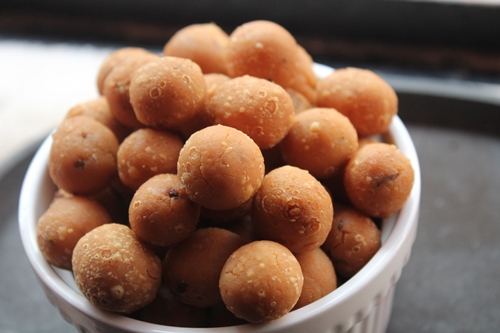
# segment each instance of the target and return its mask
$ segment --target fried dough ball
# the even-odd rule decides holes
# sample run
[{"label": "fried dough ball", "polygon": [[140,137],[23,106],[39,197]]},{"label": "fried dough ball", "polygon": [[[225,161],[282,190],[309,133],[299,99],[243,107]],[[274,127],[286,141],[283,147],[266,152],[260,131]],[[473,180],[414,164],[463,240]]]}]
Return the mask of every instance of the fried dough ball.
[{"label": "fried dough ball", "polygon": [[124,47],[118,49],[114,51],[105,58],[100,67],[98,72],[97,79],[97,84],[98,92],[103,96],[104,86],[104,82],[107,76],[113,69],[116,66],[122,61],[136,56],[140,56],[145,54],[149,54],[150,52],[143,48],[137,47]]},{"label": "fried dough ball", "polygon": [[307,170],[314,176],[320,179],[330,177],[341,170],[347,163],[358,147],[358,139],[356,131],[349,119],[334,109],[326,108],[313,108],[296,115],[294,124],[286,136],[280,144],[280,148],[284,161],[291,165]]},{"label": "fried dough ball", "polygon": [[133,75],[130,85],[130,100],[137,118],[144,125],[169,129],[176,129],[180,126],[185,124],[198,115],[204,109],[206,94],[206,82],[200,67],[194,62],[188,59],[164,56],[141,67]]},{"label": "fried dough ball", "polygon": [[346,167],[344,177],[344,182],[347,194],[350,200],[355,207],[364,213],[372,217],[386,218],[402,208],[409,196],[413,186],[414,178],[414,172],[410,160],[394,145],[380,142],[365,145],[356,152]]},{"label": "fried dough ball", "polygon": [[282,317],[290,312],[300,297],[304,280],[300,265],[296,258],[285,246],[272,241],[263,240],[250,243],[241,247],[232,254],[224,265],[219,281],[220,291],[223,301],[227,307],[236,317],[244,319],[252,323],[266,323]]},{"label": "fried dough ball", "polygon": [[381,248],[381,235],[379,230],[373,220],[364,214],[350,207],[337,205],[331,231],[322,247],[331,258],[337,273],[341,276],[347,279],[356,274],[374,255]]},{"label": "fried dough ball", "polygon": [[106,223],[110,223],[111,219],[107,211],[98,203],[86,197],[78,196],[63,196],[53,200],[49,207],[39,219],[37,226],[37,242],[39,247],[45,258],[50,264],[63,269],[71,270],[71,261],[73,250],[80,238],[91,230]]},{"label": "fried dough ball", "polygon": [[264,174],[264,161],[261,151],[252,139],[239,130],[224,125],[214,125],[203,129],[193,134],[186,142],[179,155],[178,164],[178,174],[190,199],[205,208],[216,210],[225,210],[234,208],[249,200],[255,193],[261,185]]},{"label": "fried dough ball", "polygon": [[337,288],[337,279],[334,267],[328,255],[320,248],[313,249],[315,250],[300,253],[295,255],[301,267],[304,278],[304,282],[301,294],[294,308],[297,309],[305,306],[323,297]]},{"label": "fried dough ball", "polygon": [[58,188],[73,194],[86,195],[95,194],[109,185],[116,173],[116,156],[118,148],[118,141],[111,130],[96,120],[85,116],[76,116],[65,119],[57,128],[53,134],[53,139],[49,159],[49,172],[51,178]]},{"label": "fried dough ball", "polygon": [[[186,139],[194,133],[199,130],[209,126],[214,125],[213,119],[209,115],[205,108],[203,108],[198,115],[187,123],[179,127],[178,130]],[[230,79],[227,75],[218,73],[207,73],[209,74],[204,74],[204,76],[207,88],[207,93],[205,102],[207,102],[211,97],[220,84]]]},{"label": "fried dough ball", "polygon": [[130,228],[124,225],[111,223],[97,227],[81,238],[75,247],[72,259],[73,272],[77,286],[90,303],[103,310],[121,313],[131,313],[152,302],[155,298],[161,282],[161,261],[145,244],[141,242]]},{"label": "fried dough ball", "polygon": [[290,95],[279,85],[260,78],[245,75],[221,83],[207,103],[207,112],[215,124],[220,124],[236,128],[249,135],[261,149],[271,148],[281,141],[293,124],[294,108]]},{"label": "fried dough ball", "polygon": [[118,174],[122,183],[134,190],[138,189],[145,181],[155,175],[165,173],[176,173],[178,156],[183,144],[182,140],[175,134],[165,131],[158,130],[150,128],[143,128],[135,131],[128,136],[120,145],[117,152],[117,160]]},{"label": "fried dough ball", "polygon": [[129,209],[129,215],[130,225],[139,238],[148,243],[159,246],[171,246],[181,241],[189,236],[196,228],[200,214],[200,207],[192,202],[187,196],[178,176],[174,174],[159,174],[151,178],[141,185],[135,193],[132,199]]},{"label": "fried dough ball", "polygon": [[219,289],[219,279],[223,266],[231,254],[244,244],[243,239],[238,235],[225,229],[217,228],[205,228],[197,230],[186,239],[180,243],[170,248],[163,262],[164,281],[171,292],[175,295],[184,303],[199,307],[209,307],[221,302],[221,297]]},{"label": "fried dough ball", "polygon": [[169,291],[167,287],[162,285],[159,290],[155,300],[140,310],[137,317],[139,320],[155,324],[180,327],[206,327],[208,319],[206,308],[199,308],[183,303]]},{"label": "fried dough ball", "polygon": [[165,56],[172,56],[189,59],[197,63],[204,73],[220,73],[224,74],[227,72],[224,59],[224,55],[225,49],[229,41],[229,36],[220,27],[213,23],[206,23],[204,24],[193,24],[185,27],[177,31],[164,46],[163,52]]},{"label": "fried dough ball", "polygon": [[246,23],[236,28],[229,36],[229,43],[226,49],[226,64],[229,77],[238,77],[246,74],[271,81],[285,88],[291,88],[299,92],[311,101],[315,101],[315,89],[316,81],[312,67],[312,61],[303,48],[298,45],[295,39],[284,27],[269,21],[258,20]]},{"label": "fried dough ball", "polygon": [[398,99],[396,94],[392,87],[379,76],[370,70],[355,68],[345,68],[336,70],[326,77],[318,81],[317,88],[317,106],[334,108],[348,117],[356,129],[360,137],[368,136],[386,132],[394,116],[398,110]]},{"label": "fried dough ball", "polygon": [[103,94],[106,98],[108,102],[110,110],[114,117],[120,122],[126,126],[135,129],[144,127],[144,124],[138,121],[133,108],[130,102],[130,87],[132,76],[137,69],[149,62],[159,59],[158,55],[149,52],[147,53],[138,53],[124,59],[117,64],[105,78],[103,88]]},{"label": "fried dough ball", "polygon": [[106,98],[101,96],[97,98],[78,104],[71,108],[66,114],[66,118],[81,115],[90,117],[98,121],[109,128],[115,135],[120,143],[126,136],[130,134],[131,130],[127,127],[115,119],[111,112]]},{"label": "fried dough ball", "polygon": [[256,234],[263,239],[273,240],[282,244],[295,253],[310,251],[321,246],[326,238],[331,228],[333,216],[333,204],[330,196],[322,184],[307,171],[291,166],[283,166],[270,172],[265,176],[261,186],[254,197],[251,214]]}]

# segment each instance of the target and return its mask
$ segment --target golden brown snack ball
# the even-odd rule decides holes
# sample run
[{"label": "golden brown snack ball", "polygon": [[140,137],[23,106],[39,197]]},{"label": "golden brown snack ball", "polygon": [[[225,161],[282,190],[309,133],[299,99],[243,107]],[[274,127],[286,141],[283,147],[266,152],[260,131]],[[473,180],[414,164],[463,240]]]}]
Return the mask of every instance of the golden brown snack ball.
[{"label": "golden brown snack ball", "polygon": [[270,81],[246,75],[227,81],[220,84],[212,96],[207,102],[207,112],[215,124],[220,124],[236,128],[250,136],[261,149],[271,148],[281,141],[293,124],[294,108],[290,95],[280,86]]},{"label": "golden brown snack ball", "polygon": [[[177,129],[181,134],[186,139],[194,133],[199,130],[209,126],[214,125],[213,119],[209,115],[206,111],[206,108],[203,108],[197,116],[192,119],[187,123],[182,125]],[[205,101],[206,102],[210,99],[219,85],[224,82],[230,79],[227,75],[218,73],[207,73],[209,74],[204,74],[204,76],[207,88],[207,93]]]},{"label": "golden brown snack ball", "polygon": [[285,246],[272,241],[262,240],[250,243],[241,247],[232,254],[225,264],[220,277],[219,285],[223,301],[228,309],[237,317],[252,323],[266,323],[282,317],[291,311],[301,294],[304,278],[300,265],[296,258]]},{"label": "golden brown snack ball", "polygon": [[122,60],[114,67],[106,77],[103,86],[103,94],[106,98],[108,102],[110,110],[114,117],[120,122],[126,126],[135,129],[145,127],[137,118],[130,102],[130,87],[132,76],[137,69],[149,62],[159,59],[159,56],[153,53],[140,53]]},{"label": "golden brown snack ball", "polygon": [[78,196],[63,196],[53,200],[49,207],[39,219],[37,226],[37,239],[38,245],[45,258],[50,264],[63,269],[71,270],[71,261],[73,250],[80,238],[91,230],[103,224],[112,222],[110,216],[106,210],[98,203],[86,197]]},{"label": "golden brown snack ball", "polygon": [[330,177],[339,172],[347,163],[358,147],[358,139],[356,131],[349,119],[334,109],[328,108],[313,108],[302,112],[295,117],[295,122],[287,135],[280,144],[280,150],[284,161],[289,164],[307,170],[314,176],[321,179]]},{"label": "golden brown snack ball", "polygon": [[322,184],[307,171],[291,166],[283,166],[268,173],[265,177],[261,186],[254,197],[251,214],[256,234],[263,239],[273,240],[282,244],[295,253],[310,251],[321,246],[326,238],[331,228],[333,217],[333,205],[331,197]]},{"label": "golden brown snack ball", "polygon": [[102,62],[98,72],[97,79],[97,85],[98,91],[102,96],[104,88],[104,82],[107,76],[113,69],[116,66],[122,61],[137,56],[139,56],[150,53],[150,52],[143,48],[137,47],[124,47],[116,50],[109,54]]},{"label": "golden brown snack ball", "polygon": [[348,117],[356,129],[360,137],[383,133],[387,131],[394,115],[396,115],[398,110],[398,99],[396,94],[392,87],[379,76],[370,70],[355,68],[346,68],[336,70],[326,77],[318,81],[317,88],[317,106],[334,108]]},{"label": "golden brown snack ball", "polygon": [[176,129],[190,121],[203,111],[206,95],[206,83],[200,67],[194,62],[188,59],[164,56],[141,67],[133,75],[130,85],[130,100],[137,118],[144,125],[169,129]]},{"label": "golden brown snack ball", "polygon": [[381,247],[381,238],[380,231],[372,219],[364,214],[351,207],[337,205],[331,231],[327,239],[322,247],[327,254],[331,257],[336,272],[341,276],[348,279],[362,269]]},{"label": "golden brown snack ball", "polygon": [[179,136],[170,132],[149,128],[143,128],[137,130],[132,133],[120,144],[117,154],[117,160],[118,174],[121,181],[125,185],[135,190],[147,180],[155,175],[165,173],[176,173],[177,169],[177,162],[179,153],[183,146],[183,143]]},{"label": "golden brown snack ball", "polygon": [[337,279],[335,270],[331,260],[325,252],[320,248],[317,248],[311,251],[300,253],[295,255],[301,267],[304,278],[304,282],[301,294],[294,308],[297,309],[305,306],[325,296],[337,288]]},{"label": "golden brown snack ball", "polygon": [[246,74],[268,80],[287,88],[291,88],[301,93],[309,99],[314,100],[315,91],[313,86],[315,82],[308,82],[314,77],[312,68],[304,68],[309,59],[298,45],[294,37],[283,27],[273,22],[262,20],[256,20],[240,25],[230,34],[229,43],[226,49],[226,58],[228,74],[231,77],[238,77]]},{"label": "golden brown snack ball", "polygon": [[121,313],[131,313],[152,302],[155,298],[161,282],[161,261],[145,244],[141,242],[130,228],[122,224],[110,223],[101,226],[94,229],[81,238],[74,249],[72,260],[73,272],[77,286],[90,303],[103,310]]},{"label": "golden brown snack ball", "polygon": [[184,189],[181,185],[180,180],[176,174],[159,174],[149,179],[138,188],[133,197],[129,209],[129,215],[130,225],[139,238],[148,243],[159,246],[171,246],[181,241],[189,236],[196,228],[200,214],[200,207],[192,202],[187,196]]},{"label": "golden brown snack ball", "polygon": [[224,59],[224,55],[225,49],[229,41],[229,36],[220,27],[213,23],[205,23],[201,24],[193,24],[185,27],[177,31],[165,45],[163,51],[164,55],[190,59],[198,64],[204,73],[220,73],[224,74],[227,72]]},{"label": "golden brown snack ball", "polygon": [[347,165],[345,170],[344,179],[346,191],[350,200],[355,207],[364,213],[372,217],[386,218],[402,208],[410,194],[413,186],[414,178],[414,172],[410,160],[394,145],[380,142],[365,145],[358,150]]},{"label": "golden brown snack ball", "polygon": [[208,318],[207,309],[195,307],[183,303],[169,291],[167,287],[161,285],[155,300],[140,310],[137,316],[139,320],[155,324],[180,327],[207,327]]},{"label": "golden brown snack ball", "polygon": [[120,143],[126,136],[130,134],[131,129],[116,120],[116,118],[111,114],[108,103],[105,97],[102,96],[97,98],[78,104],[73,107],[67,112],[66,117],[70,117],[82,115],[90,117],[100,122],[109,128],[115,135]]},{"label": "golden brown snack ball", "polygon": [[209,307],[221,302],[221,296],[219,290],[219,279],[223,266],[231,254],[244,244],[243,239],[237,234],[221,228],[203,228],[197,230],[186,239],[180,243],[170,248],[163,262],[163,279],[170,291],[175,295],[184,303],[199,307]]},{"label": "golden brown snack ball", "polygon": [[214,125],[203,129],[193,134],[186,142],[179,155],[178,164],[178,174],[191,200],[206,208],[216,210],[225,210],[234,208],[249,200],[255,193],[261,185],[265,170],[263,157],[259,148],[252,139],[242,132],[234,128],[221,125]]},{"label": "golden brown snack ball", "polygon": [[52,136],[53,140],[49,157],[49,172],[51,178],[58,188],[73,194],[86,195],[95,194],[108,186],[116,174],[116,156],[118,148],[118,141],[111,130],[96,120],[85,116],[74,116],[66,119],[60,123]]}]

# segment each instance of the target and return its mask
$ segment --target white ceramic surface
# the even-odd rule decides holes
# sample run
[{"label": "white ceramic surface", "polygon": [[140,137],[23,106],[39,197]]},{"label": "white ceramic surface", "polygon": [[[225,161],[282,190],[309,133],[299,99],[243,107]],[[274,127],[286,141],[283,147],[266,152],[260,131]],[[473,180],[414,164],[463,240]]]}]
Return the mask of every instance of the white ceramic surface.
[{"label": "white ceramic surface", "polygon": [[[280,332],[295,333],[311,332],[320,333],[346,332],[355,333],[380,333],[385,332],[391,312],[394,288],[409,257],[416,233],[420,201],[421,185],[420,169],[417,154],[410,136],[400,118],[396,116],[390,126],[389,135],[384,136],[384,140],[393,142],[411,160],[415,173],[415,182],[409,198],[402,210],[390,218],[383,221],[382,228],[382,247],[360,272],[327,296],[309,305],[297,310],[273,322],[262,325],[246,325],[218,328],[183,328],[155,325],[99,310],[90,304],[77,289],[70,272],[53,268],[45,260],[37,245],[36,236],[36,222],[47,208],[55,189],[50,179],[47,168],[48,157],[52,140],[50,136],[45,140],[36,154],[27,172],[21,191],[19,207],[19,226],[24,249],[36,275],[48,298],[66,320],[74,325],[81,332],[95,332],[180,333],[187,332],[210,333],[276,333]],[[315,65],[315,70],[319,78],[327,75],[333,69],[320,65]]]}]

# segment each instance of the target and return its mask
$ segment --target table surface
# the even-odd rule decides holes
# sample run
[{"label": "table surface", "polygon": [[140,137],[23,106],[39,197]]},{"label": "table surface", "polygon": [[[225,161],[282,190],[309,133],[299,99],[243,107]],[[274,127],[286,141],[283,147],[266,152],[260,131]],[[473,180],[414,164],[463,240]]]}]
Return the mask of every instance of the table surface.
[{"label": "table surface", "polygon": [[[500,246],[497,241],[500,234],[498,199],[500,194],[500,138],[491,131],[481,131],[480,125],[495,129],[500,111],[496,84],[482,84],[483,89],[470,89],[470,84],[460,86],[462,91],[449,89],[456,81],[435,85],[434,96],[446,95],[446,99],[425,98],[409,84],[408,78],[388,74],[387,78],[401,90],[401,116],[405,119],[418,151],[422,172],[422,205],[419,229],[412,256],[397,285],[392,316],[388,332],[494,332],[500,327],[500,288],[497,281],[500,277]],[[22,176],[36,145],[56,126],[69,108],[78,103],[97,96],[95,81],[97,70],[104,57],[112,51],[112,47],[54,42],[46,43],[12,39],[0,39],[0,143],[2,147],[0,151],[0,213],[4,217],[0,223],[0,273],[3,286],[0,290],[0,332],[67,332],[71,330],[45,298],[30,269],[21,246],[17,228],[17,197]],[[438,117],[445,114],[447,104],[450,111],[462,106],[477,120],[476,128],[470,130],[446,125],[454,122]],[[439,124],[424,118],[430,115],[439,120]],[[430,88],[428,80],[417,86]],[[468,101],[459,98],[462,93]]]}]

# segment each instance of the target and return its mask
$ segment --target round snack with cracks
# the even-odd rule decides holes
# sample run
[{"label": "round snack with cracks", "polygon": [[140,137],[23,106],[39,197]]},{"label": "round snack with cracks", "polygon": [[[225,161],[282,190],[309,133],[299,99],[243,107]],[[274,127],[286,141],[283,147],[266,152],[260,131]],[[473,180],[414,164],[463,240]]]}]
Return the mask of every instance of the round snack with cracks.
[{"label": "round snack with cracks", "polygon": [[331,231],[322,247],[331,258],[337,273],[341,276],[347,279],[356,274],[375,254],[381,248],[381,233],[372,219],[356,210],[350,207],[342,206],[337,206]]},{"label": "round snack with cracks", "polygon": [[137,118],[144,125],[169,129],[176,129],[196,117],[204,109],[206,94],[206,83],[200,67],[194,62],[188,59],[164,56],[141,67],[133,75],[130,85],[130,100]]},{"label": "round snack with cracks", "polygon": [[163,262],[163,275],[164,282],[172,293],[178,297],[184,303],[199,307],[208,307],[213,306],[221,302],[221,297],[219,289],[219,278],[225,262],[231,254],[244,244],[244,240],[238,235],[230,231],[219,228],[205,228],[197,230],[186,239],[180,243],[170,248]]},{"label": "round snack with cracks", "polygon": [[295,122],[290,130],[279,146],[284,161],[291,165],[307,170],[315,177],[321,179],[328,178],[339,172],[347,163],[358,147],[358,139],[356,131],[349,119],[334,109],[328,108],[313,108],[302,112],[295,117]]},{"label": "round snack with cracks", "polygon": [[304,282],[301,294],[294,308],[297,309],[305,306],[321,298],[336,289],[337,285],[337,279],[335,270],[331,260],[321,248],[317,248],[313,250],[301,253],[295,255],[301,267],[304,278]]},{"label": "round snack with cracks", "polygon": [[240,25],[230,34],[229,43],[226,49],[226,64],[229,76],[238,77],[246,74],[271,81],[285,88],[290,88],[299,92],[311,101],[315,100],[315,92],[316,78],[313,71],[311,58],[304,49],[299,46],[293,36],[283,27],[273,22],[262,20],[256,20]]},{"label": "round snack with cracks", "polygon": [[264,174],[264,160],[260,150],[253,140],[244,133],[231,127],[220,125],[214,125],[203,129],[193,134],[186,142],[179,155],[178,164],[178,174],[190,199],[196,203],[208,209],[223,210],[231,209],[239,206],[250,199],[260,187]]},{"label": "round snack with cracks", "polygon": [[229,40],[229,36],[220,27],[213,23],[207,23],[205,24],[193,24],[185,27],[177,31],[165,45],[163,51],[164,55],[190,59],[199,65],[204,73],[220,73],[224,74],[227,72],[224,57],[224,52]]},{"label": "round snack with cracks", "polygon": [[76,105],[69,110],[66,115],[66,118],[83,115],[94,119],[98,121],[110,129],[115,135],[118,141],[121,142],[126,136],[130,134],[131,130],[127,127],[118,121],[112,114],[109,108],[109,105],[106,98],[101,96],[101,97],[96,98]]},{"label": "round snack with cracks", "polygon": [[138,52],[128,57],[119,62],[110,72],[105,78],[103,88],[103,94],[106,98],[111,112],[116,119],[127,127],[135,129],[145,127],[137,118],[130,102],[130,87],[132,76],[137,69],[149,62],[159,59],[158,55],[151,53],[142,53]]},{"label": "round snack with cracks", "polygon": [[219,283],[222,298],[228,309],[236,316],[252,323],[266,323],[277,319],[290,312],[299,299],[304,280],[300,265],[295,256],[284,246],[275,242],[263,240],[250,243],[241,247],[230,256],[223,268]]},{"label": "round snack with cracks", "polygon": [[139,238],[148,243],[158,246],[171,246],[181,241],[189,236],[196,228],[200,214],[200,207],[191,201],[187,196],[178,176],[174,174],[159,174],[146,181],[135,193],[132,199],[129,209],[129,215],[130,225]]},{"label": "round snack with cracks", "polygon": [[147,247],[141,242],[130,228],[124,225],[112,223],[95,228],[80,239],[73,252],[72,265],[76,283],[79,289],[92,304],[103,310],[121,313],[131,313],[152,302],[155,298],[161,282],[161,260]]},{"label": "round snack with cracks", "polygon": [[109,185],[116,174],[116,156],[118,148],[118,142],[112,131],[104,125],[90,117],[82,116],[76,116],[65,119],[57,128],[53,134],[53,140],[49,160],[49,170],[51,178],[58,188],[72,194],[89,195],[98,193]]},{"label": "round snack with cracks", "polygon": [[251,211],[252,221],[256,234],[261,238],[275,241],[282,244],[295,253],[310,251],[321,246],[326,238],[331,228],[333,217],[333,204],[330,196],[322,184],[307,171],[291,166],[284,166],[273,170],[265,176],[262,185],[254,197]]},{"label": "round snack with cracks", "polygon": [[148,179],[158,174],[177,172],[177,162],[179,153],[183,146],[182,140],[175,134],[165,131],[157,130],[149,128],[143,128],[135,131],[128,136],[124,140],[120,145],[117,152],[117,161],[118,175],[122,183],[135,191]]},{"label": "round snack with cracks", "polygon": [[207,102],[207,112],[215,124],[220,124],[236,128],[250,136],[261,149],[271,148],[280,142],[285,136],[292,125],[294,117],[294,107],[290,96],[281,86],[263,79],[245,75],[221,83]]},{"label": "round snack with cracks", "polygon": [[345,188],[348,196],[353,205],[362,212],[372,217],[376,217],[385,218],[390,216],[400,209],[405,204],[413,186],[414,178],[414,172],[410,161],[395,145],[384,143],[371,143],[364,146],[357,151],[347,165],[345,170],[344,179]]},{"label": "round snack with cracks", "polygon": [[98,72],[97,79],[97,87],[100,94],[103,95],[104,89],[104,82],[106,78],[113,69],[121,62],[128,59],[138,56],[150,54],[150,52],[145,49],[138,47],[124,47],[118,49],[114,51],[105,58],[100,67]]},{"label": "round snack with cracks", "polygon": [[370,70],[355,68],[345,68],[336,70],[326,77],[318,81],[317,88],[317,106],[334,108],[348,117],[356,129],[360,137],[380,134],[386,132],[394,116],[398,110],[398,99],[396,94],[392,87],[379,76]]},{"label": "round snack with cracks", "polygon": [[57,267],[70,270],[73,250],[80,238],[93,229],[103,224],[111,222],[111,218],[106,209],[96,202],[86,197],[78,196],[64,196],[62,197],[56,197],[52,202],[49,207],[39,219],[37,226],[37,243],[46,260],[51,264]]}]

